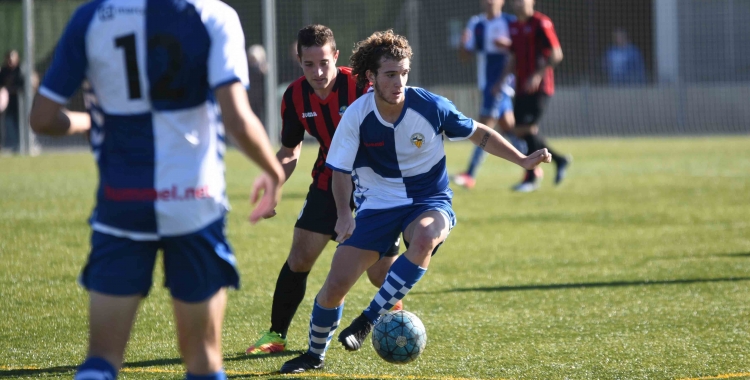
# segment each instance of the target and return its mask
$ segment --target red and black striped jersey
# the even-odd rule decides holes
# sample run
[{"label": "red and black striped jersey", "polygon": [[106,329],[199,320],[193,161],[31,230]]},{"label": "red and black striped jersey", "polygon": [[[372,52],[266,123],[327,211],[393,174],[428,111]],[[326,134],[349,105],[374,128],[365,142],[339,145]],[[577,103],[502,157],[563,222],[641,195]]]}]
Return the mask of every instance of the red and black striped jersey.
[{"label": "red and black striped jersey", "polygon": [[331,189],[332,170],[326,167],[325,163],[333,135],[346,108],[366,91],[368,87],[362,88],[357,87],[356,80],[349,67],[339,67],[337,76],[330,94],[324,99],[319,98],[310,84],[303,76],[289,85],[283,96],[281,108],[282,123],[281,142],[285,147],[294,148],[303,141],[305,130],[318,141],[320,145],[319,152],[312,171],[314,185],[321,190],[327,191]]},{"label": "red and black striped jersey", "polygon": [[[552,49],[561,47],[552,22],[547,16],[539,12],[535,12],[533,16],[524,22],[514,21],[509,24],[509,29],[512,41],[511,50],[514,54],[516,70],[516,92],[521,94],[525,93],[525,86],[528,80],[538,68],[540,63],[540,58],[549,58]],[[552,68],[547,68],[539,88],[541,92],[551,96],[554,92],[554,78]]]}]

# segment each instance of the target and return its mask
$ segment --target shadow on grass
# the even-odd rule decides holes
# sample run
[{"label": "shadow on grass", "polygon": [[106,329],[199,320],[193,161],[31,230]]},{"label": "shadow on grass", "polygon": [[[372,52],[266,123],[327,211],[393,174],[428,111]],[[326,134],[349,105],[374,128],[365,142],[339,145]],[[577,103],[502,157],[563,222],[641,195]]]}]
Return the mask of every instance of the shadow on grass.
[{"label": "shadow on grass", "polygon": [[539,290],[578,289],[608,287],[623,287],[638,286],[661,285],[678,285],[704,283],[735,282],[750,281],[750,277],[730,277],[726,278],[700,279],[653,280],[627,281],[600,282],[582,283],[546,284],[485,287],[456,288],[439,291],[427,292],[410,292],[414,294],[452,293],[457,292],[511,292],[516,291]]},{"label": "shadow on grass", "polygon": [[[32,377],[53,374],[71,373],[76,371],[77,366],[56,366],[47,368],[36,368],[0,369],[0,378]],[[166,358],[159,359],[130,362],[123,363],[123,368],[136,368],[157,367],[182,364],[182,358]],[[286,351],[267,355],[247,355],[243,353],[239,353],[234,356],[228,356],[224,358],[224,362],[252,360],[292,356],[296,356],[302,353],[302,351]],[[242,374],[227,376],[231,378],[242,378],[265,377],[275,373],[250,373],[248,374]],[[291,379],[288,377],[279,377],[285,379]]]},{"label": "shadow on grass", "polygon": [[750,252],[739,252],[735,253],[717,254],[713,256],[721,257],[725,257],[742,258],[750,258]]},{"label": "shadow on grass", "polygon": [[4,369],[0,370],[0,378],[9,377],[19,377],[38,376],[50,374],[59,374],[68,372],[72,372],[76,370],[77,366],[55,366],[57,367],[43,368],[34,368],[12,369],[6,370]]},{"label": "shadow on grass", "polygon": [[151,367],[173,365],[177,365],[182,364],[182,358],[172,358],[170,359],[160,359],[148,360],[133,362],[129,362],[123,363],[123,368],[136,368]]},{"label": "shadow on grass", "polygon": [[238,361],[255,360],[270,358],[276,358],[292,356],[297,356],[305,352],[301,351],[287,350],[289,351],[285,351],[271,354],[255,355],[248,355],[244,353],[239,353],[232,357],[225,357],[224,362]]},{"label": "shadow on grass", "polygon": [[[261,374],[262,373],[256,374],[237,374],[227,375],[228,380],[229,379],[255,378],[263,377],[270,380],[277,379],[292,380],[303,379],[301,378],[289,377],[282,375],[278,372],[273,373]],[[310,376],[304,379],[306,380],[310,380]]]}]

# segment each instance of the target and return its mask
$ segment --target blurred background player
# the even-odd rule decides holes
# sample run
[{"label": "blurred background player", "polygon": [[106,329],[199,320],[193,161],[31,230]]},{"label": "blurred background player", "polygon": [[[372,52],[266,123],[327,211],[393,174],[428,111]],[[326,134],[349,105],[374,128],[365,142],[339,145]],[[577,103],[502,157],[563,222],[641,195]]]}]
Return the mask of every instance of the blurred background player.
[{"label": "blurred background player", "polygon": [[[504,0],[480,0],[484,13],[471,17],[463,34],[459,53],[463,59],[468,59],[474,52],[477,63],[477,82],[482,98],[479,122],[493,128],[499,127],[505,137],[521,150],[526,150],[518,144],[518,139],[511,133],[515,123],[512,100],[514,93],[513,85],[514,77],[508,76],[499,94],[492,91],[493,87],[502,74],[508,61],[511,42],[509,31],[509,23],[515,20],[514,16],[502,13]],[[476,146],[471,156],[467,171],[453,177],[453,181],[458,185],[470,189],[474,187],[476,172],[487,154],[482,149]]]},{"label": "blurred background player", "polygon": [[[312,173],[313,180],[295,226],[291,250],[279,273],[274,293],[271,314],[271,326],[256,343],[247,349],[247,354],[260,354],[284,351],[287,343],[286,335],[298,307],[305,296],[307,276],[329,241],[336,239],[337,208],[332,191],[332,171],[325,164],[332,139],[346,108],[368,89],[357,85],[349,67],[335,67],[339,55],[333,33],[328,27],[321,25],[309,25],[298,32],[297,52],[299,64],[305,74],[290,85],[284,93],[281,109],[282,117],[281,147],[277,154],[287,177],[291,176],[295,169],[299,158],[305,130],[319,142],[318,156],[315,161]],[[375,265],[368,270],[368,276],[373,285],[379,288],[383,283],[386,274],[399,252],[398,239],[391,246],[385,256]]]},{"label": "blurred background player", "polygon": [[[349,352],[360,349],[375,322],[412,289],[425,273],[432,256],[447,237],[456,221],[446,168],[444,136],[452,140],[468,140],[492,154],[529,169],[551,159],[544,148],[525,157],[491,128],[466,117],[447,99],[420,88],[406,86],[410,69],[412,50],[406,38],[389,31],[375,33],[358,43],[351,58],[352,70],[360,84],[372,83],[374,90],[361,97],[346,112],[334,137],[326,163],[333,171],[333,191],[338,212],[336,228],[338,246],[326,280],[315,300],[310,321],[308,352],[284,363],[280,373],[297,373],[323,368],[326,351],[342,317],[345,297],[360,276],[390,249],[389,242],[403,235],[407,251],[392,264],[385,282],[367,308],[346,328],[340,332],[338,339]],[[353,190],[357,205],[356,220],[352,215],[349,202]]]},{"label": "blurred background player", "polygon": [[248,90],[248,95],[252,110],[264,124],[266,124],[265,111],[265,77],[267,73],[268,66],[265,48],[261,45],[255,44],[248,47],[247,52],[249,73],[250,83],[252,84]]},{"label": "blurred background player", "polygon": [[[509,0],[518,19],[510,24],[511,46],[511,59],[499,81],[494,85],[494,91],[499,94],[506,78],[514,72],[516,77],[516,93],[514,107],[516,125],[514,130],[517,136],[525,141],[529,153],[546,147],[550,152],[557,168],[554,184],[560,184],[565,177],[570,162],[570,158],[552,150],[539,134],[539,122],[550,98],[554,93],[554,83],[553,68],[563,60],[563,53],[552,22],[547,16],[534,10],[535,0]],[[538,189],[541,179],[534,170],[527,170],[524,180],[513,188],[517,192],[530,192]]]},{"label": "blurred background player", "polygon": [[[227,379],[222,367],[221,334],[228,287],[239,287],[235,259],[224,232],[228,200],[225,193],[223,128],[233,135],[236,146],[264,171],[254,182],[251,198],[254,202],[264,194],[249,219],[253,224],[273,210],[280,198],[284,172],[273,152],[262,124],[250,109],[245,87],[248,83],[248,69],[244,46],[244,34],[235,10],[218,0],[148,0],[140,2],[88,2],[76,10],[57,46],[54,59],[33,106],[29,120],[35,133],[60,136],[88,132],[98,167],[99,187],[95,209],[90,219],[92,230],[91,251],[79,281],[89,292],[89,346],[86,360],[78,368],[75,379],[116,379],[139,304],[149,292],[158,249],[163,251],[165,282],[172,296],[180,351],[187,370],[187,379]],[[62,108],[86,78],[95,94],[87,94],[90,115]],[[224,127],[220,120],[214,97],[221,108]]]}]

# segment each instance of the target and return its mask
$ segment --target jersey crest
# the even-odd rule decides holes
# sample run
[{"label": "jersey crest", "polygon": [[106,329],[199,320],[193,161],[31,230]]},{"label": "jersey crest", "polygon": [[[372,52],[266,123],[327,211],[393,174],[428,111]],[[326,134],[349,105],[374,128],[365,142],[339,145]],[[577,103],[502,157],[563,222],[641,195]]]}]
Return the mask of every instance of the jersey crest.
[{"label": "jersey crest", "polygon": [[420,133],[414,133],[411,137],[411,143],[417,147],[417,148],[421,148],[425,140],[424,136]]}]

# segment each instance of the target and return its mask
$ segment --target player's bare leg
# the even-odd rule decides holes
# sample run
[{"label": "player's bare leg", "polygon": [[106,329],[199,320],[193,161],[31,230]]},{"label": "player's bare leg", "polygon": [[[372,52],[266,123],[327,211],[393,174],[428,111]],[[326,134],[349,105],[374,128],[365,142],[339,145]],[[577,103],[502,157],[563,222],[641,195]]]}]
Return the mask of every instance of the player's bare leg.
[{"label": "player's bare leg", "polygon": [[285,363],[280,369],[280,373],[298,373],[313,369],[323,369],[323,359],[332,335],[339,323],[343,310],[343,303],[348,292],[365,271],[378,260],[379,254],[374,251],[364,250],[349,246],[339,246],[336,251],[326,281],[318,294],[314,303],[310,324],[309,347],[307,352]]},{"label": "player's bare leg", "polygon": [[298,228],[294,228],[294,232],[292,246],[288,255],[287,262],[291,270],[296,273],[309,272],[312,268],[326,246],[331,239],[331,235],[322,234]]},{"label": "player's bare leg", "polygon": [[137,310],[142,299],[142,295],[124,296],[115,296],[89,291],[89,298],[89,346],[87,358],[100,358],[106,360],[115,370],[119,370],[122,364],[125,350],[130,335]]},{"label": "player's bare leg", "polygon": [[222,368],[221,333],[224,314],[227,298],[227,289],[221,289],[205,301],[197,303],[188,303],[173,299],[173,305],[176,321],[180,351],[188,373],[192,375],[210,375],[219,372]]},{"label": "player's bare leg", "polygon": [[325,282],[316,298],[316,302],[321,306],[325,308],[333,308],[342,305],[346,295],[351,288],[366,270],[378,261],[379,254],[374,251],[365,250],[349,246],[340,246],[336,251],[331,264],[331,268]]},{"label": "player's bare leg", "polygon": [[381,258],[367,270],[368,279],[373,286],[380,288],[385,280],[387,274],[391,266],[398,256],[389,257],[385,256]]},{"label": "player's bare leg", "polygon": [[409,247],[404,255],[410,262],[422,268],[427,269],[431,260],[432,254],[436,247],[446,239],[451,229],[446,216],[442,212],[436,211],[428,211],[418,217],[418,218],[408,225],[404,232],[404,239],[409,242]]},{"label": "player's bare leg", "polygon": [[393,265],[384,284],[378,292],[368,308],[340,333],[339,340],[347,350],[353,351],[359,349],[380,315],[387,313],[393,305],[402,299],[424,274],[428,267],[434,250],[445,240],[450,230],[450,226],[447,218],[441,211],[427,211],[409,224],[403,233],[405,241],[409,243],[409,248]]},{"label": "player's bare leg", "polygon": [[[326,235],[313,232],[302,229],[295,228],[293,243],[287,262],[292,272],[298,273],[310,271],[321,254],[327,244],[331,239],[331,235]],[[396,257],[383,257],[367,269],[368,278],[373,285],[379,288],[382,284],[389,269],[391,264],[395,261]]]},{"label": "player's bare leg", "polygon": [[[307,276],[333,235],[322,234],[295,227],[292,245],[288,258],[278,277],[273,299],[271,321],[271,328],[261,336],[258,341],[245,351],[249,354],[267,354],[285,351],[287,341],[286,336],[294,316],[305,296]],[[395,258],[385,257],[374,265],[367,269],[368,277],[374,286],[378,288],[382,285],[388,270]]]},{"label": "player's bare leg", "polygon": [[[364,271],[371,266],[378,260],[379,254],[374,251],[363,250],[349,246],[340,246],[337,250],[333,260],[329,274],[323,286],[316,299],[316,307],[330,310],[341,307],[338,311],[339,313],[343,312],[343,305],[346,295],[356,282]],[[346,339],[347,334],[343,331],[339,338],[347,349],[352,349],[341,339]],[[317,325],[313,317],[312,324],[313,326]],[[365,335],[370,332],[368,330]]]}]

